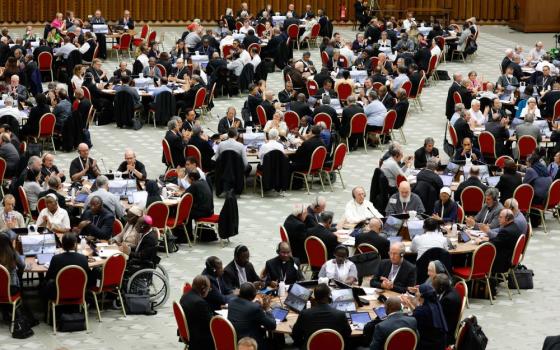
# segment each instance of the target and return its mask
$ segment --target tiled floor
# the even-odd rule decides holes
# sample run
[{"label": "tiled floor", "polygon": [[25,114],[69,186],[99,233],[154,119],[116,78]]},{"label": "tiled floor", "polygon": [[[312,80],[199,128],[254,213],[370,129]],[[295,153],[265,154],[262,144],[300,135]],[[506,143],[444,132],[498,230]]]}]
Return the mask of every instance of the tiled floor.
[{"label": "tiled floor", "polygon": [[[163,259],[162,263],[169,271],[173,292],[167,304],[158,310],[156,317],[130,316],[123,319],[118,311],[104,311],[102,324],[97,322],[94,313],[90,312],[90,333],[59,334],[54,336],[51,328],[42,323],[35,330],[35,337],[20,341],[10,338],[7,326],[2,326],[0,332],[0,349],[54,349],[60,347],[71,349],[125,349],[132,345],[138,349],[178,349],[183,347],[176,342],[175,323],[171,309],[171,300],[179,300],[181,287],[184,281],[190,280],[203,269],[205,257],[212,255],[218,256],[226,263],[232,260],[234,246],[242,242],[250,248],[254,265],[260,270],[264,265],[264,261],[274,256],[274,248],[279,239],[278,226],[290,212],[293,203],[308,203],[319,193],[316,186],[311,196],[299,191],[288,192],[285,197],[270,196],[263,199],[249,191],[238,200],[240,220],[240,235],[233,237],[230,245],[222,248],[216,243],[200,244],[192,248],[183,246],[179,252]],[[546,237],[541,229],[536,229],[524,264],[535,270],[535,289],[523,292],[510,301],[505,291],[501,289],[494,306],[490,306],[488,301],[472,299],[467,314],[475,314],[489,339],[488,349],[510,349],[515,350],[540,349],[545,335],[558,334],[559,296],[560,280],[554,277],[560,243],[558,222],[550,217],[548,221],[551,231]],[[160,141],[166,130],[147,126],[139,131],[119,130],[113,125],[92,128],[91,132],[94,146],[91,156],[103,160],[107,169],[115,169],[122,160],[124,147],[134,147],[140,160],[146,164],[149,177],[153,178],[163,172]],[[446,64],[440,67],[452,73],[458,71],[465,73],[475,69],[483,77],[492,81],[497,79],[497,63],[501,61],[504,49],[518,43],[529,49],[538,38],[544,41],[546,48],[553,44],[552,34],[541,35],[513,33],[506,27],[482,27],[479,43],[479,52],[472,62]],[[411,114],[404,128],[408,142],[405,148],[408,155],[420,146],[426,136],[433,136],[441,149],[445,123],[444,108],[449,82],[441,82],[426,89],[422,99],[424,106],[423,111],[411,109]],[[350,188],[360,185],[369,193],[369,184],[381,152],[371,148],[367,154],[362,149],[349,155],[342,171],[346,189],[342,189],[339,180],[335,185],[335,191],[320,193],[328,198],[328,209],[334,211],[336,218],[341,217],[345,203],[351,199]],[[216,116],[224,116],[227,106],[235,106],[239,112],[244,101],[240,98],[215,100],[216,107],[212,112],[214,117],[206,126],[215,131],[217,122]],[[274,91],[280,91],[283,85],[280,73],[269,74],[268,85]],[[164,28],[166,49],[182,28]],[[57,159],[58,166],[67,170],[71,159],[76,155],[59,153]],[[347,27],[340,29],[345,38],[353,38],[355,34]],[[118,64],[112,59],[104,64],[105,69],[112,71]],[[319,66],[318,49],[313,49],[312,58]],[[215,199],[216,210],[221,209],[222,201]],[[300,53],[296,51],[294,56],[299,57]]]}]

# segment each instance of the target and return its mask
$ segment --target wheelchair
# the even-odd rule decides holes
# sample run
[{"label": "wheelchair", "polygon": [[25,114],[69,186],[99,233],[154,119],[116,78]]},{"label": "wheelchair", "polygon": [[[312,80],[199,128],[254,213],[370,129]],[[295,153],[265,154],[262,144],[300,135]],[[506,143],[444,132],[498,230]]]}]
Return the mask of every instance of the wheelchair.
[{"label": "wheelchair", "polygon": [[164,304],[168,299],[170,292],[170,284],[167,272],[163,266],[159,264],[159,257],[156,261],[148,261],[132,260],[128,262],[124,275],[123,282],[123,286],[125,286],[125,292],[129,294],[144,295],[149,295],[154,309]]}]

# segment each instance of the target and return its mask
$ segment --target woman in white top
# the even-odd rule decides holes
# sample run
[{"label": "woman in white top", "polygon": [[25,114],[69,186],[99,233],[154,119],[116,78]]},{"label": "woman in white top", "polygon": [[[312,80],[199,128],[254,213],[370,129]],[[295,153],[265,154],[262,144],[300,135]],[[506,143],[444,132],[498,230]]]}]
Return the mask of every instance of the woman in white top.
[{"label": "woman in white top", "polygon": [[55,194],[50,193],[46,197],[46,207],[39,213],[38,218],[36,224],[40,227],[46,227],[51,231],[57,233],[64,233],[70,231],[70,222],[68,214],[66,210],[59,207],[58,204],[57,198]]},{"label": "woman in white top", "polygon": [[256,32],[252,26],[250,25],[250,21],[245,19],[244,24],[239,30],[239,33],[247,35],[247,34],[249,30],[253,30],[254,33],[256,33]]},{"label": "woman in white top", "polygon": [[358,279],[357,269],[354,263],[348,260],[349,252],[347,247],[343,245],[338,245],[335,249],[334,254],[335,258],[327,261],[321,268],[319,273],[319,277],[326,277],[330,279],[335,279],[351,285],[352,284],[357,283]]},{"label": "woman in white top", "polygon": [[378,41],[379,47],[380,45],[380,51],[384,51],[388,49],[390,51],[392,46],[391,45],[391,40],[389,39],[388,38],[386,30],[381,33],[381,37]]},{"label": "woman in white top", "polygon": [[527,104],[526,105],[522,110],[520,116],[521,120],[522,118],[523,120],[528,113],[533,113],[535,117],[535,121],[537,119],[541,119],[541,113],[537,105],[536,100],[536,99],[532,97],[527,100]]},{"label": "woman in white top", "polygon": [[286,136],[287,134],[288,129],[287,124],[283,121],[283,117],[281,113],[279,112],[275,112],[272,120],[267,121],[263,130],[264,132],[268,132],[272,129],[277,129],[280,136]]},{"label": "woman in white top", "polygon": [[37,209],[38,195],[44,190],[39,183],[41,172],[39,172],[29,169],[26,174],[25,180],[23,184],[23,188],[26,194],[31,211],[35,212]]},{"label": "woman in white top", "polygon": [[80,88],[82,85],[83,81],[83,77],[85,73],[85,67],[80,64],[79,64],[74,67],[73,74],[72,79],[71,77],[71,82],[73,86],[74,90]]},{"label": "woman in white top", "polygon": [[312,29],[315,24],[318,23],[316,19],[314,17],[312,18],[306,22],[305,29],[305,30],[300,39],[300,42],[303,42],[305,39],[310,37],[311,35]]}]

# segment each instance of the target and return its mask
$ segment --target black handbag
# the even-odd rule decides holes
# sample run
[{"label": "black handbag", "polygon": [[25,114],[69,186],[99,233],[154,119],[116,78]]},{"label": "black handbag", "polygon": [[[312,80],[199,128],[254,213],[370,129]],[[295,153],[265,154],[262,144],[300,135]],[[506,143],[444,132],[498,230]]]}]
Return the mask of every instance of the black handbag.
[{"label": "black handbag", "polygon": [[82,331],[86,330],[85,321],[85,317],[84,313],[80,312],[78,313],[62,313],[58,322],[58,331],[63,332],[71,332]]},{"label": "black handbag", "polygon": [[475,316],[471,315],[463,320],[461,324],[466,326],[467,330],[464,336],[461,341],[461,349],[478,350],[485,350],[488,342],[488,339],[478,324]]},{"label": "black handbag", "polygon": [[32,329],[33,324],[31,320],[26,316],[21,307],[20,307],[15,310],[15,314],[14,327],[12,333],[12,337],[16,339],[25,339],[30,337],[34,335],[34,331]]},{"label": "black handbag", "polygon": [[[533,277],[534,275],[533,270],[527,269],[527,267],[523,265],[518,265],[513,271],[514,274],[519,286],[519,289],[533,289]],[[511,274],[508,277],[508,288],[512,289],[516,289],[517,287],[514,280]]]},{"label": "black handbag", "polygon": [[150,300],[150,296],[147,294],[143,295],[137,294],[125,294],[124,296],[126,307],[127,314],[137,315],[141,314],[142,315],[154,315],[155,313],[152,307],[152,304]]}]

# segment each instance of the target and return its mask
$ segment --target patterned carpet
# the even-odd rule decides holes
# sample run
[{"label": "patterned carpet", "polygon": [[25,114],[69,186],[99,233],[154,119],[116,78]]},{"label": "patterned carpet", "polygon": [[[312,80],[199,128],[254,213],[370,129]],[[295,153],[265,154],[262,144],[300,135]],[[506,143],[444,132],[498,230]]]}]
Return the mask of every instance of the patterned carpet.
[{"label": "patterned carpet", "polygon": [[[370,148],[366,154],[363,149],[348,155],[342,172],[346,189],[342,188],[339,180],[334,184],[335,192],[319,192],[320,187],[315,185],[311,196],[302,191],[288,191],[285,197],[267,196],[263,199],[252,193],[252,177],[248,182],[248,189],[239,199],[240,234],[232,238],[231,243],[222,249],[218,243],[203,243],[191,248],[183,245],[179,251],[161,262],[169,272],[173,292],[166,305],[159,309],[156,316],[130,316],[123,318],[118,310],[103,311],[103,322],[98,324],[94,312],[90,312],[90,332],[53,335],[52,329],[43,323],[35,328],[35,336],[26,340],[15,340],[10,337],[7,326],[2,326],[0,333],[0,349],[54,349],[60,347],[71,349],[124,349],[133,344],[136,349],[182,349],[175,335],[176,327],[171,308],[171,302],[180,298],[181,285],[202,271],[206,256],[217,255],[227,264],[232,258],[234,246],[241,243],[246,244],[251,252],[251,260],[258,270],[263,269],[265,260],[274,256],[275,246],[279,240],[278,227],[290,212],[293,203],[309,203],[319,194],[326,196],[328,209],[335,212],[335,219],[339,218],[354,186],[363,186],[368,194],[371,177],[382,152]],[[560,244],[558,222],[549,217],[550,234],[546,237],[541,229],[536,230],[524,263],[535,271],[535,289],[516,294],[511,302],[505,290],[500,289],[494,306],[490,306],[489,301],[472,299],[467,314],[475,314],[489,339],[488,349],[540,349],[545,335],[558,334],[557,309],[560,299],[558,292],[560,285],[559,279],[553,278]],[[113,125],[92,127],[91,133],[94,146],[91,154],[109,169],[115,169],[122,160],[124,147],[132,147],[147,167],[148,176],[154,178],[165,170],[161,160],[161,139],[165,133],[165,129],[146,126],[138,131],[119,130]],[[422,145],[424,137],[432,136],[441,150],[445,123],[444,108],[449,82],[441,82],[426,89],[422,98],[423,111],[413,108],[404,128],[408,144],[404,146],[407,155]],[[479,39],[479,53],[471,63],[447,63],[439,68],[451,73],[459,71],[465,74],[475,69],[481,77],[494,81],[498,78],[497,64],[502,60],[504,48],[520,43],[530,43],[533,39],[522,34],[510,35],[503,27],[482,27]],[[216,130],[217,116],[224,116],[227,107],[236,106],[239,116],[244,98],[222,99],[215,100],[214,116],[205,126],[211,130]],[[276,92],[283,88],[281,73],[269,74],[268,88]],[[66,172],[74,154],[58,152],[56,162]],[[165,28],[166,49],[175,35],[181,32],[182,28]],[[349,27],[339,28],[346,40],[355,36]],[[104,63],[104,69],[111,71],[117,66],[114,58]],[[312,49],[312,60],[320,66],[319,49]],[[222,200],[215,199],[216,212],[222,207]],[[293,56],[300,58],[301,52],[295,51]]]}]

